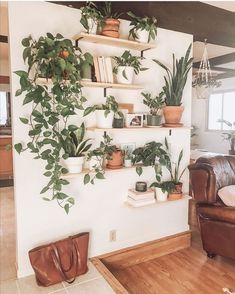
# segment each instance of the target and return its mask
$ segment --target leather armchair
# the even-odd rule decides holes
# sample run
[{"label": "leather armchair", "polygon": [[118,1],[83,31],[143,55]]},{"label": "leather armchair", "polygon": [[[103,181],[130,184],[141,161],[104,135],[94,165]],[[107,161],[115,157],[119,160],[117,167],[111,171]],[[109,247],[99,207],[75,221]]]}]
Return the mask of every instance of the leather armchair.
[{"label": "leather armchair", "polygon": [[216,155],[218,156],[201,157],[193,164],[189,166],[191,186],[192,186],[192,196],[196,202],[196,207],[202,241],[204,250],[207,252],[208,257],[213,258],[216,254],[235,259],[235,207],[229,207],[225,206],[218,196],[218,190],[224,186],[235,185],[235,156],[226,156]]}]

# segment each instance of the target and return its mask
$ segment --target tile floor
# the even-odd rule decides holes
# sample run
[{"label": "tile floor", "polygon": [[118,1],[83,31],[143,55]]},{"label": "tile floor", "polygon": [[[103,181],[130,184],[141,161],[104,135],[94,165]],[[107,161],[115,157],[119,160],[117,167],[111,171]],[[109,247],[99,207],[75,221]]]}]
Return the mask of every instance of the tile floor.
[{"label": "tile floor", "polygon": [[54,293],[59,294],[108,294],[115,293],[103,277],[96,269],[92,263],[88,263],[89,270],[87,274],[78,277],[72,285],[64,282],[47,288],[37,286],[34,276],[30,276],[19,279],[16,278],[15,258],[15,227],[14,204],[13,187],[6,187],[4,188],[0,188],[0,294],[50,294]]}]

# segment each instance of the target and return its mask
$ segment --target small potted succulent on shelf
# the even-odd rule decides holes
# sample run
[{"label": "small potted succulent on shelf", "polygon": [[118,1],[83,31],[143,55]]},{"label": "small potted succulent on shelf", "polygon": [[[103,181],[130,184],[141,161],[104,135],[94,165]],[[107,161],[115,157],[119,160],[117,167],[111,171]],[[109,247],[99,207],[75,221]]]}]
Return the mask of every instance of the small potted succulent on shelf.
[{"label": "small potted succulent on shelf", "polygon": [[156,198],[158,202],[162,202],[167,201],[169,193],[170,194],[171,194],[175,187],[174,183],[171,181],[159,181],[161,182],[155,181],[157,182],[152,183],[150,187],[155,187],[156,197]]},{"label": "small potted succulent on shelf", "polygon": [[89,139],[84,140],[85,132],[85,126],[83,122],[79,128],[73,125],[70,126],[70,131],[69,135],[64,140],[62,136],[61,135],[60,139],[64,150],[66,155],[67,155],[64,160],[64,163],[69,173],[81,173],[83,164],[84,162],[86,152],[90,149],[92,144],[87,143],[91,140]]},{"label": "small potted succulent on shelf", "polygon": [[170,127],[177,127],[181,126],[180,122],[184,108],[182,105],[182,98],[184,89],[187,79],[190,68],[191,70],[193,58],[190,58],[190,54],[192,45],[191,43],[186,52],[185,56],[180,58],[179,60],[175,58],[175,56],[173,53],[173,67],[172,71],[167,67],[159,61],[155,59],[153,61],[155,62],[166,71],[167,74],[164,78],[165,82],[165,86],[163,88],[164,95],[165,101],[166,106],[163,108],[163,112],[165,120],[165,125],[163,126]]},{"label": "small potted succulent on shelf", "polygon": [[149,43],[152,38],[154,41],[157,35],[157,19],[154,17],[146,17],[148,16],[143,17],[139,17],[129,11],[127,14],[131,17],[131,21],[130,26],[132,26],[131,30],[129,32],[129,37],[131,36],[133,39],[139,42],[145,43]]},{"label": "small potted succulent on shelf", "polygon": [[89,113],[94,112],[96,113],[96,124],[98,128],[112,128],[113,125],[114,115],[118,115],[121,117],[123,116],[122,112],[118,110],[118,104],[114,96],[113,96],[110,95],[106,97],[106,101],[105,104],[99,105],[94,105],[90,107],[87,107],[84,111],[84,116],[88,115]]},{"label": "small potted succulent on shelf", "polygon": [[80,22],[86,30],[87,33],[90,34],[96,34],[98,25],[100,23],[101,19],[101,14],[98,8],[94,2],[92,2],[88,1],[86,6],[80,8],[81,12],[81,17]]},{"label": "small potted succulent on shelf", "polygon": [[229,129],[227,132],[223,132],[222,135],[224,139],[225,140],[229,141],[230,146],[229,155],[235,155],[235,122],[232,123],[226,120],[220,119],[221,120],[217,120],[219,121],[217,122],[224,123],[229,127],[231,128],[230,132]]},{"label": "small potted succulent on shelf", "polygon": [[102,16],[100,24],[101,28],[101,35],[102,35],[114,38],[119,38],[119,31],[120,21],[117,19],[124,13],[113,12],[112,9],[112,4],[110,1],[106,1],[103,8],[101,10],[101,16]]},{"label": "small potted succulent on shelf", "polygon": [[144,97],[143,102],[145,105],[149,107],[151,113],[147,114],[147,125],[150,126],[161,126],[162,115],[162,111],[161,111],[165,103],[163,98],[164,94],[162,91],[158,96],[153,97],[151,94],[152,93],[142,93],[140,94]]},{"label": "small potted succulent on shelf", "polygon": [[137,76],[141,70],[142,71],[147,70],[147,68],[141,67],[141,57],[134,56],[129,52],[131,51],[126,50],[120,57],[118,56],[113,57],[113,60],[114,58],[116,64],[113,70],[113,71],[116,75],[117,79],[117,82],[121,84],[132,84],[134,76],[134,72]]},{"label": "small potted succulent on shelf", "polygon": [[133,158],[132,154],[132,150],[127,147],[127,149],[126,147],[124,151],[123,149],[124,162],[124,166],[127,167],[132,167],[133,164],[132,159]]},{"label": "small potted succulent on shelf", "polygon": [[93,56],[89,53],[87,52],[83,55],[82,55],[80,63],[81,65],[81,77],[83,81],[92,81],[92,72],[93,60]]}]

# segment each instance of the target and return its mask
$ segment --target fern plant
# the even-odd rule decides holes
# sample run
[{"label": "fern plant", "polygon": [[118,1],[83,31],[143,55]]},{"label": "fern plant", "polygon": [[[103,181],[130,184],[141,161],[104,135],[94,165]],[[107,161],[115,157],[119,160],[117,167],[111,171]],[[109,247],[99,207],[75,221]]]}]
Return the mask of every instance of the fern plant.
[{"label": "fern plant", "polygon": [[165,84],[165,86],[163,86],[163,90],[165,98],[165,102],[166,106],[179,106],[183,103],[182,102],[183,91],[187,80],[188,74],[192,66],[192,64],[193,58],[190,58],[190,54],[192,45],[191,43],[187,50],[185,56],[180,58],[179,60],[175,58],[175,56],[173,53],[173,67],[172,71],[158,60],[154,59],[153,61],[155,62],[166,71],[167,76],[164,76]]}]

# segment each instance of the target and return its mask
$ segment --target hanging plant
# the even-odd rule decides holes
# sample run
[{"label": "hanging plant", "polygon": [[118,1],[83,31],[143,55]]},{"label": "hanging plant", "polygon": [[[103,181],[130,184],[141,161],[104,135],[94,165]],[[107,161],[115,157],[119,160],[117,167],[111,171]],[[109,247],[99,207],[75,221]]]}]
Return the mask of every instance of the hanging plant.
[{"label": "hanging plant", "polygon": [[[25,97],[22,105],[31,104],[32,110],[28,117],[20,117],[21,122],[29,126],[29,142],[24,144],[20,143],[16,144],[15,148],[18,153],[28,150],[35,155],[35,159],[45,160],[45,169],[44,176],[48,177],[48,184],[39,192],[46,195],[43,199],[49,201],[56,200],[61,207],[68,213],[70,208],[74,205],[74,198],[62,192],[64,185],[69,185],[68,181],[61,177],[69,171],[60,164],[62,157],[66,159],[70,156],[64,150],[62,144],[70,135],[70,133],[75,131],[79,128],[74,125],[68,124],[69,117],[76,114],[76,109],[83,110],[83,104],[87,99],[82,95],[80,79],[80,67],[81,53],[77,54],[71,40],[65,38],[60,34],[54,36],[48,32],[45,37],[41,37],[37,40],[33,40],[31,36],[22,40],[22,44],[25,48],[23,52],[23,58],[28,67],[28,71],[18,71],[14,72],[20,77],[20,84],[21,88],[16,91],[16,97],[24,93]],[[45,78],[44,83],[41,83],[39,78]]]}]

